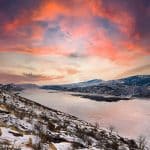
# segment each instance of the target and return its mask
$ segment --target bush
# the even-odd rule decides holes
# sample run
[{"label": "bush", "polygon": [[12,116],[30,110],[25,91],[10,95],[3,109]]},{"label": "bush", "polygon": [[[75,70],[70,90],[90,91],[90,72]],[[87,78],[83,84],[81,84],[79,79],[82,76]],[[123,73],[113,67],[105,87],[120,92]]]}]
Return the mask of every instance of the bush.
[{"label": "bush", "polygon": [[98,129],[100,128],[100,124],[97,122],[95,122],[95,128]]},{"label": "bush", "polygon": [[110,130],[111,134],[113,133],[111,132],[116,132],[116,130],[115,126],[111,125],[107,128]]},{"label": "bush", "polygon": [[137,139],[139,149],[142,150],[148,150],[147,145],[147,141],[145,136],[139,136],[138,141]]},{"label": "bush", "polygon": [[29,140],[27,144],[28,147],[32,147],[33,146],[32,142],[32,138],[29,138]]},{"label": "bush", "polygon": [[0,127],[0,137],[2,135],[2,131]]}]

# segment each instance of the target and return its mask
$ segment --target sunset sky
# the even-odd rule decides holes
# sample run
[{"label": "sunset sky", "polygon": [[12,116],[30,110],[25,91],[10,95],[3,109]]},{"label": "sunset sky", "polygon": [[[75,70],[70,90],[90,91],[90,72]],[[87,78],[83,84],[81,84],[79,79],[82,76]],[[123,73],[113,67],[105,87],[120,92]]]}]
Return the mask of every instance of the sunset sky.
[{"label": "sunset sky", "polygon": [[49,84],[57,84],[75,82],[93,79],[100,79],[109,80],[137,74],[150,74],[150,0],[0,0],[0,83],[26,83]]}]

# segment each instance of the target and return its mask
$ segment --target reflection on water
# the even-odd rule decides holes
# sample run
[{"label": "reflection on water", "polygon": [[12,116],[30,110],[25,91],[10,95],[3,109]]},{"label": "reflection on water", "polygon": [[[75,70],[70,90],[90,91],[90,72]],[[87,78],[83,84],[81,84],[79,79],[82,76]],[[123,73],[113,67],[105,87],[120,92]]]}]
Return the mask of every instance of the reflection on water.
[{"label": "reflection on water", "polygon": [[70,95],[66,92],[52,92],[45,90],[33,89],[35,90],[26,90],[20,94],[20,95],[30,99],[31,99],[46,106],[77,116],[82,119],[93,123],[98,122],[102,125],[101,126],[107,127],[110,125],[112,125],[116,127],[117,131],[121,134],[125,136],[134,138],[140,135],[145,135],[149,137],[150,137],[150,99],[139,99],[126,101],[112,102],[111,103],[105,102],[98,102],[83,98],[77,97]]}]

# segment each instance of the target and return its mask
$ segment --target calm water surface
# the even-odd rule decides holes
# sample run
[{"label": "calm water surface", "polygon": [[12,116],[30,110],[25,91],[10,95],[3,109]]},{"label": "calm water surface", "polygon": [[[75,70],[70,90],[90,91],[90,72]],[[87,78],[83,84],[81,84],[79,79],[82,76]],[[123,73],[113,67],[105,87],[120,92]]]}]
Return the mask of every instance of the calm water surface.
[{"label": "calm water surface", "polygon": [[116,129],[121,135],[129,137],[134,138],[138,137],[140,135],[144,135],[150,138],[150,99],[138,99],[126,101],[112,102],[111,103],[105,102],[99,102],[88,99],[78,97],[70,95],[66,92],[51,92],[47,90],[35,89],[29,89],[31,90],[26,90],[21,93],[20,95],[27,98],[31,99],[39,103],[49,107],[74,115],[82,119],[93,123],[98,122],[101,126],[106,127],[113,125]]}]

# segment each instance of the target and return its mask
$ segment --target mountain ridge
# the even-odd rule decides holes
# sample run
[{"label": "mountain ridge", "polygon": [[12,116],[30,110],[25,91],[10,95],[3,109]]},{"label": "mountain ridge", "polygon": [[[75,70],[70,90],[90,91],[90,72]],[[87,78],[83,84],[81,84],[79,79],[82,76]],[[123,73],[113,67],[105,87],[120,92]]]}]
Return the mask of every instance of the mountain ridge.
[{"label": "mountain ridge", "polygon": [[[1,89],[8,90],[20,91],[25,89],[32,88],[37,88],[49,90],[53,90],[64,91],[75,92],[75,93],[79,92],[78,96],[84,93],[85,93],[88,95],[83,97],[91,97],[91,94],[95,94],[94,96],[96,100],[99,99],[102,99],[102,96],[105,96],[104,100],[105,99],[106,100],[108,96],[112,97],[116,97],[117,101],[119,99],[136,98],[136,97],[140,98],[144,97],[145,98],[150,98],[150,75],[135,75],[137,76],[132,76],[114,80],[109,80],[107,81],[99,79],[94,79],[86,81],[76,83],[57,85],[47,85],[39,86],[35,84],[14,84],[0,85]],[[90,98],[93,99],[93,98],[94,97]]]},{"label": "mountain ridge", "polygon": [[[90,81],[83,82],[78,83],[71,85],[73,84],[68,84],[67,86],[61,85],[51,85],[43,86],[40,88],[50,90],[48,89],[57,90],[68,91],[75,92],[86,93],[104,95],[118,96],[129,97],[150,97],[150,75],[138,75],[136,76],[132,76],[125,78],[114,80],[110,80],[106,81],[95,79],[97,80],[89,80],[92,81],[94,81],[94,83],[86,84]],[[80,86],[80,83],[82,83],[82,86]],[[95,83],[96,82],[98,83]]]}]

